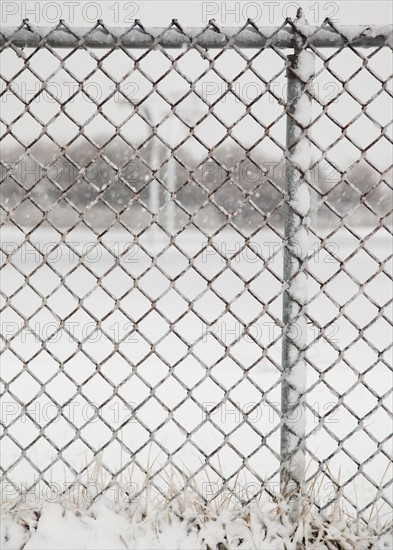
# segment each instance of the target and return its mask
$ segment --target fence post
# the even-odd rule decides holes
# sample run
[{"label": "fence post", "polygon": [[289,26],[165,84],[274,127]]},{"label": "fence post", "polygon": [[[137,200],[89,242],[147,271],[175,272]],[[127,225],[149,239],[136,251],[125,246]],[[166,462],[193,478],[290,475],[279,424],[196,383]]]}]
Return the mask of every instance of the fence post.
[{"label": "fence post", "polygon": [[305,175],[310,165],[310,145],[304,130],[311,122],[311,102],[307,92],[307,84],[314,74],[314,57],[312,53],[305,50],[305,40],[298,31],[299,26],[306,23],[299,9],[295,22],[291,22],[293,31],[294,54],[289,57],[289,64],[287,68],[287,126],[286,151],[285,194],[283,269],[284,288],[283,299],[283,326],[281,402],[282,421],[281,430],[281,465],[280,478],[281,494],[289,501],[291,517],[295,522],[299,512],[299,498],[301,494],[305,472],[304,438],[305,434],[305,416],[304,395],[306,387],[306,365],[304,361],[304,349],[307,343],[307,325],[305,315],[305,308],[307,301],[307,276],[304,271],[309,250],[307,225],[310,211],[310,195]]}]

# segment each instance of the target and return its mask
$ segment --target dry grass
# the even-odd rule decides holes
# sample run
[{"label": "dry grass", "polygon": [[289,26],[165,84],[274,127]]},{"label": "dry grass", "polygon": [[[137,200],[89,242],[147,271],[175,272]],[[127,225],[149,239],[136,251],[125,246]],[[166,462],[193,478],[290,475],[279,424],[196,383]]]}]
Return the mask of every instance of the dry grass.
[{"label": "dry grass", "polygon": [[[261,550],[261,540],[267,542],[263,549],[304,550],[389,550],[391,527],[387,521],[383,521],[381,510],[375,505],[370,510],[368,521],[350,514],[346,509],[343,498],[338,498],[328,509],[321,512],[318,506],[320,485],[314,480],[299,499],[297,522],[291,521],[291,510],[288,499],[279,494],[270,500],[251,501],[246,505],[240,503],[237,495],[226,488],[219,496],[206,500],[195,485],[191,485],[185,490],[178,489],[187,485],[188,474],[186,467],[182,477],[175,470],[160,477],[167,493],[162,497],[153,487],[149,479],[154,463],[150,465],[144,484],[135,497],[121,489],[132,485],[134,476],[133,466],[123,472],[123,477],[113,490],[108,489],[101,495],[94,493],[94,487],[105,487],[104,473],[99,460],[89,471],[83,484],[80,480],[72,487],[72,491],[62,495],[61,506],[76,515],[90,514],[97,496],[118,513],[125,514],[133,525],[148,525],[159,533],[174,525],[184,525],[185,533],[200,534],[201,550],[243,550],[252,548]],[[2,503],[2,512],[26,530],[26,541],[35,530],[43,512],[42,504],[32,500],[8,499]],[[122,538],[125,548],[132,548],[126,540]],[[234,486],[239,484],[236,478]]]}]

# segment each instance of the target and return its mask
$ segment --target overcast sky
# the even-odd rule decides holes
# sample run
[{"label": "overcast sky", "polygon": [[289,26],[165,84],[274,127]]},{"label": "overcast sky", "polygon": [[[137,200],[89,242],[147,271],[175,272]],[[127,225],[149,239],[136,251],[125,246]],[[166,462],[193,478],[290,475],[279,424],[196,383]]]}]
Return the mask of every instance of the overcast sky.
[{"label": "overcast sky", "polygon": [[125,26],[136,17],[141,19],[145,24],[159,26],[167,24],[172,18],[176,18],[186,25],[200,25],[212,18],[225,25],[235,26],[243,22],[248,18],[253,18],[261,25],[279,25],[286,16],[294,17],[298,5],[302,6],[311,25],[318,23],[328,16],[342,24],[353,24],[392,23],[393,3],[389,1],[371,0],[317,1],[301,2],[270,0],[219,1],[161,0],[152,1],[106,0],[33,0],[2,0],[0,9],[2,24],[17,25],[26,16],[33,23],[48,25],[61,18],[68,22],[80,25],[89,25],[99,18],[104,19],[107,23]]}]

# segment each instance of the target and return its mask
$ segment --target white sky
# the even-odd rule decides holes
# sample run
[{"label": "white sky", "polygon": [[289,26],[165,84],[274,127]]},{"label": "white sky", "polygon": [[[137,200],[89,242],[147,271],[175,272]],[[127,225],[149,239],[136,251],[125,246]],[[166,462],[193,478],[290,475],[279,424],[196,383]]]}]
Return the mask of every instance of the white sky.
[{"label": "white sky", "polygon": [[261,25],[279,25],[286,16],[294,17],[297,6],[302,6],[310,24],[319,24],[325,17],[329,16],[341,24],[380,24],[391,23],[393,18],[393,3],[389,1],[371,0],[317,1],[301,2],[271,0],[215,1],[169,0],[144,1],[116,0],[66,0],[62,2],[58,0],[2,0],[0,10],[2,24],[17,25],[24,17],[28,17],[31,22],[43,25],[49,25],[61,18],[70,23],[81,25],[89,25],[98,18],[104,19],[108,24],[126,26],[129,21],[139,17],[146,25],[162,26],[169,23],[172,18],[176,18],[184,25],[201,25],[213,17],[217,22],[230,26],[236,26],[244,22],[248,17],[256,20]]}]

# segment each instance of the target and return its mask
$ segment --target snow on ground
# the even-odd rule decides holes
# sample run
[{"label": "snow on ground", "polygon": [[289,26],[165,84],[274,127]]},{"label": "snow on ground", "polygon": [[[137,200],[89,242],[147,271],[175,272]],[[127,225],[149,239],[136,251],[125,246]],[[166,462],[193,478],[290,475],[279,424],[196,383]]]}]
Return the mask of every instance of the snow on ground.
[{"label": "snow on ground", "polygon": [[[138,492],[145,478],[144,468],[164,492],[168,489],[164,478],[186,468],[200,490],[212,494],[222,486],[218,474],[231,478],[231,489],[253,492],[263,478],[277,489],[277,453],[279,449],[280,365],[281,343],[278,321],[281,316],[281,241],[273,231],[265,228],[252,238],[252,243],[226,266],[224,258],[244,246],[240,235],[227,229],[213,239],[221,254],[210,247],[198,255],[207,238],[195,229],[186,229],[166,252],[160,253],[169,242],[162,232],[147,231],[115,265],[113,256],[88,231],[74,230],[65,241],[85,255],[84,266],[78,266],[78,259],[64,243],[41,265],[42,258],[26,244],[12,258],[21,273],[9,265],[2,270],[2,291],[11,298],[14,309],[7,307],[2,315],[2,329],[12,340],[11,350],[4,351],[1,377],[11,385],[3,398],[2,413],[9,430],[2,440],[2,467],[8,470],[8,479],[21,485],[38,477],[31,461],[44,473],[46,482],[69,483],[93,458],[93,451],[105,448],[98,458],[104,471],[113,472],[124,466],[120,484],[131,478]],[[361,508],[374,499],[377,488],[386,483],[389,452],[389,396],[384,397],[392,382],[384,352],[391,342],[390,326],[383,317],[368,325],[391,295],[390,280],[383,272],[371,278],[390,251],[389,234],[382,228],[363,244],[375,258],[361,250],[350,258],[342,271],[339,261],[348,258],[360,242],[343,228],[329,239],[329,244],[320,251],[318,240],[312,236],[311,249],[316,253],[309,266],[309,316],[317,322],[309,325],[309,340],[318,339],[307,351],[307,405],[307,462],[310,476],[316,469],[316,459],[328,459],[329,470],[343,483],[351,481],[344,494]],[[130,233],[113,229],[101,239],[116,255],[130,246]],[[29,239],[40,248],[59,241],[59,234],[47,228],[35,231]],[[10,250],[23,240],[22,233],[6,227],[2,232],[3,244]],[[44,350],[36,336],[22,329],[23,316],[30,318],[29,326],[46,341]],[[75,522],[87,530],[81,518],[69,517],[63,527],[70,533]],[[338,308],[356,294],[362,284],[373,304],[361,293],[339,312]],[[326,500],[335,488],[321,481],[321,498]],[[37,531],[38,542],[25,548],[45,548],[45,533]],[[106,547],[121,547],[100,536],[100,531],[90,533]],[[40,297],[22,283],[26,274],[30,285],[47,300],[45,308]],[[258,254],[271,259],[262,270]],[[58,330],[58,317],[66,319],[66,329]],[[6,485],[6,499],[15,496],[13,488]],[[325,339],[316,324],[328,325]],[[94,332],[94,321],[101,320],[101,333]],[[191,268],[182,252],[195,257]],[[60,509],[54,508],[45,519],[49,522]],[[63,407],[59,418],[52,399]],[[324,417],[326,429],[318,424],[318,414]],[[89,403],[99,406],[98,419]],[[319,294],[320,283],[326,282],[325,293]],[[160,270],[177,281],[173,286]],[[156,269],[150,259],[159,253]],[[364,373],[364,385],[358,382],[358,375]],[[20,446],[28,450],[22,461]],[[251,324],[245,335],[242,323]],[[136,463],[131,475],[127,464]],[[78,349],[77,340],[88,338]],[[119,343],[116,354],[111,339]],[[27,414],[21,414],[23,404],[27,404]],[[204,411],[214,409],[209,420]],[[187,301],[195,300],[189,313]],[[356,416],[365,417],[364,423],[358,423]],[[359,338],[359,329],[365,328],[363,338]],[[156,353],[150,353],[151,344],[156,345]],[[266,436],[266,445],[261,445],[261,436]],[[225,301],[232,303],[225,313]],[[205,281],[214,279],[209,289]],[[153,475],[167,464],[159,476]],[[362,472],[356,461],[364,464]],[[102,289],[96,284],[100,276]],[[45,427],[40,438],[39,427]]]},{"label": "snow on ground", "polygon": [[[178,548],[202,548],[207,544],[212,548],[216,548],[218,543],[229,539],[230,544],[242,548],[257,548],[276,549],[283,548],[284,541],[288,539],[289,529],[282,528],[283,540],[278,537],[276,532],[267,534],[261,523],[257,523],[257,517],[252,517],[251,525],[227,512],[221,513],[215,522],[207,520],[200,530],[193,523],[191,514],[183,520],[173,515],[161,511],[154,519],[154,528],[152,528],[152,518],[145,522],[140,514],[118,513],[110,506],[100,503],[93,506],[89,512],[78,514],[74,510],[66,509],[57,504],[45,507],[31,537],[22,527],[17,531],[14,520],[3,526],[5,536],[10,537],[3,546],[4,550],[19,547],[23,544],[25,549],[51,549],[55,548],[114,549],[132,548],[139,550],[149,550],[156,548],[172,550]],[[239,540],[244,542],[238,546]]]},{"label": "snow on ground", "polygon": [[4,514],[1,526],[1,547],[5,550],[23,549],[28,550],[78,549],[95,550],[114,549],[152,550],[227,549],[250,550],[296,550],[298,542],[304,542],[308,550],[328,550],[332,548],[341,548],[361,550],[392,550],[392,539],[389,533],[377,534],[363,525],[348,522],[344,516],[338,516],[334,524],[313,521],[313,515],[308,515],[302,519],[298,528],[294,529],[285,516],[271,511],[264,513],[255,505],[242,514],[225,507],[212,515],[199,513],[191,507],[181,510],[161,506],[145,516],[143,509],[137,507],[116,509],[111,501],[94,503],[89,509],[78,509],[56,503],[46,504],[39,510],[23,510],[13,514]]}]

